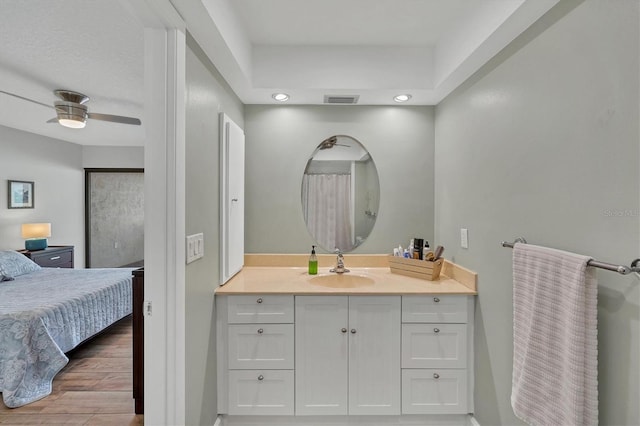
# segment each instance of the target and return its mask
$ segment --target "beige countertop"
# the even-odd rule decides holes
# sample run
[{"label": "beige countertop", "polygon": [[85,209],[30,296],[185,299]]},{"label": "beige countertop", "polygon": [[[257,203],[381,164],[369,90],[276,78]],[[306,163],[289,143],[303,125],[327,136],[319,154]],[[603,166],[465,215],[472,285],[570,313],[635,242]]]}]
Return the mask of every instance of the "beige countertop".
[{"label": "beige countertop", "polygon": [[[315,294],[330,295],[346,295],[353,294],[362,295],[443,294],[477,295],[476,287],[477,275],[446,260],[441,275],[437,280],[431,281],[391,273],[389,267],[365,267],[361,266],[349,267],[349,258],[345,255],[345,265],[351,272],[340,275],[329,272],[330,267],[320,267],[317,275],[308,275],[306,267],[266,266],[246,266],[224,285],[215,290],[217,295],[266,294],[284,294],[307,295]],[[250,260],[244,265],[263,263]],[[380,261],[371,263],[379,265]]]}]

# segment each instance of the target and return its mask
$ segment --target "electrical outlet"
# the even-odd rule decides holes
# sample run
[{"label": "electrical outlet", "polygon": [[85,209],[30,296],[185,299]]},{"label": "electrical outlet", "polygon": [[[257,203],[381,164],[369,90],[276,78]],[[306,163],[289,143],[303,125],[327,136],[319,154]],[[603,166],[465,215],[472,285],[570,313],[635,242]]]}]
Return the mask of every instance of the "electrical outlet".
[{"label": "electrical outlet", "polygon": [[468,249],[468,229],[466,228],[461,228],[460,231],[460,243],[462,248]]}]

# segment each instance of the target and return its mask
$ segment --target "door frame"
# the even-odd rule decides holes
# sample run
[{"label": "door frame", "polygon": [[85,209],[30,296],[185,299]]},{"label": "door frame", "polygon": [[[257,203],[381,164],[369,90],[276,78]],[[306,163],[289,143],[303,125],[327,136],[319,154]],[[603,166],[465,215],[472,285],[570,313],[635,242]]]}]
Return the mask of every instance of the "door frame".
[{"label": "door frame", "polygon": [[169,0],[120,0],[121,4],[139,18],[144,27],[144,107],[143,123],[145,130],[144,161],[145,175],[145,238],[144,247],[145,255],[144,370],[144,409],[145,424],[164,425],[185,424],[185,378],[186,374],[185,351],[185,237],[185,109],[186,25]]}]

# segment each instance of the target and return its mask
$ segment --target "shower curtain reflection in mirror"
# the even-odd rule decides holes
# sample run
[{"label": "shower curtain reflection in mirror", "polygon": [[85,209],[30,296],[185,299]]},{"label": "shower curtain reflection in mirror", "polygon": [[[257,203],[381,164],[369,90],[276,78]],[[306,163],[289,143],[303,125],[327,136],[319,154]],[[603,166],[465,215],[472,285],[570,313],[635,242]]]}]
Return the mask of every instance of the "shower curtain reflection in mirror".
[{"label": "shower curtain reflection in mirror", "polygon": [[304,219],[311,234],[316,238],[318,245],[328,250],[338,248],[344,251],[353,249],[353,227],[352,222],[353,218],[351,202],[351,174],[304,174],[303,179],[303,186],[302,191]]}]

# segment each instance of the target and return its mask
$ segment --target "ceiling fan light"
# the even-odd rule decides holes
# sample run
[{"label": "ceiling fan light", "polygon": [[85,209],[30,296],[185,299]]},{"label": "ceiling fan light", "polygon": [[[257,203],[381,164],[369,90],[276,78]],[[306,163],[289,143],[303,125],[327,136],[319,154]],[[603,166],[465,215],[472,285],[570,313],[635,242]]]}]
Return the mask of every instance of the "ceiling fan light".
[{"label": "ceiling fan light", "polygon": [[70,128],[79,129],[84,128],[86,125],[86,121],[84,118],[80,117],[71,117],[73,116],[65,117],[59,116],[58,119],[58,123],[63,126]]},{"label": "ceiling fan light", "polygon": [[85,127],[88,114],[86,105],[79,104],[65,101],[55,101],[55,107],[59,124],[69,128],[80,129]]}]

